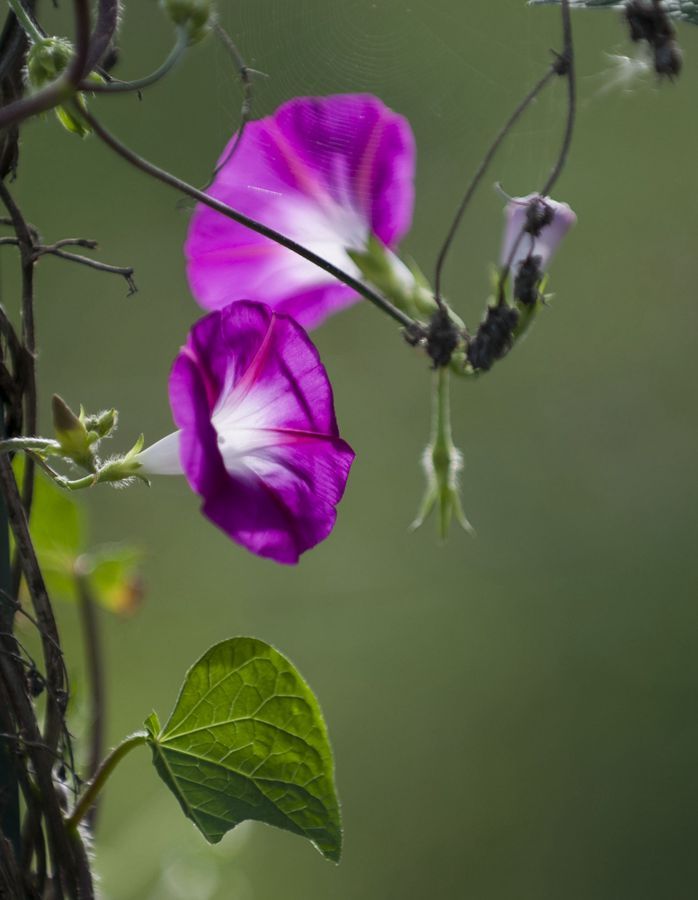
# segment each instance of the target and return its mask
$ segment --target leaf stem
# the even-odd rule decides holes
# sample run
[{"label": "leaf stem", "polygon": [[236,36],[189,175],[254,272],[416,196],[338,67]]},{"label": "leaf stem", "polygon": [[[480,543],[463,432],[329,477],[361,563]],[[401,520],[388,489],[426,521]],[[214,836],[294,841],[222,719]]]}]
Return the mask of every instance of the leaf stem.
[{"label": "leaf stem", "polygon": [[146,743],[148,735],[144,730],[133,734],[123,740],[102,762],[93,779],[89,782],[71,814],[66,820],[66,824],[69,829],[75,830],[89,811],[114,770],[125,756],[129,754],[133,749]]},{"label": "leaf stem", "polygon": [[21,26],[32,43],[37,43],[44,39],[44,35],[40,31],[29,12],[24,5],[23,0],[8,0],[10,6]]},{"label": "leaf stem", "polygon": [[15,438],[0,440],[0,453],[6,453],[22,451],[34,451],[43,452],[51,450],[60,451],[60,445],[56,440],[34,437],[19,437]]}]

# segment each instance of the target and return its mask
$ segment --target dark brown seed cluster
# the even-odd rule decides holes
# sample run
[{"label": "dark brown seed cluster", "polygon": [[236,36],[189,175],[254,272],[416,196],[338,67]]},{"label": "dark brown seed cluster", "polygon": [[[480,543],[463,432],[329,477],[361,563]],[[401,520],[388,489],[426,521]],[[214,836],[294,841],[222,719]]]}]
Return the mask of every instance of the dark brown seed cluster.
[{"label": "dark brown seed cluster", "polygon": [[553,208],[540,197],[535,197],[528,205],[526,211],[526,223],[524,229],[525,232],[535,238],[539,237],[543,229],[553,223],[555,214]]},{"label": "dark brown seed cluster", "polygon": [[655,71],[661,76],[666,76],[671,80],[678,76],[682,67],[682,54],[676,39],[676,32],[672,22],[660,0],[629,0],[625,8],[625,17],[630,29],[631,40],[635,42],[646,41],[653,52]]},{"label": "dark brown seed cluster", "polygon": [[433,363],[434,368],[438,368],[448,366],[452,356],[460,341],[460,334],[450,317],[446,309],[438,309],[431,318],[427,335],[427,352]]},{"label": "dark brown seed cluster", "polygon": [[541,267],[542,261],[541,257],[530,255],[521,262],[514,280],[514,299],[526,306],[532,306],[538,301],[543,274]]},{"label": "dark brown seed cluster", "polygon": [[488,371],[496,361],[505,356],[511,348],[513,341],[513,333],[519,321],[519,314],[517,310],[506,305],[497,305],[488,307],[486,316],[475,335],[470,341],[467,352],[468,363],[476,370]]}]

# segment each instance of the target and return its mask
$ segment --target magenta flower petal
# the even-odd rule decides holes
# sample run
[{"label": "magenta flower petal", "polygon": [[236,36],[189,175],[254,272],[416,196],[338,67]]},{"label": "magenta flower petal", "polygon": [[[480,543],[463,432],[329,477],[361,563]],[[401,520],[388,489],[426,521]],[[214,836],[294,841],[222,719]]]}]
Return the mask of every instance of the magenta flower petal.
[{"label": "magenta flower petal", "polygon": [[332,530],[354,456],[350,447],[339,437],[330,382],[313,344],[296,321],[259,303],[241,301],[206,316],[193,327],[174,364],[170,379],[170,401],[178,431],[142,452],[139,458],[145,472],[169,474],[182,469],[194,490],[203,497],[203,513],[233,539],[255,553],[282,563],[296,564],[300,554],[326,538]]},{"label": "magenta flower petal", "polygon": [[[413,211],[415,154],[414,139],[408,122],[371,95],[339,95],[322,98],[297,98],[283,105],[271,116],[249,124],[235,156],[219,172],[210,190],[211,195],[304,245],[335,265],[358,275],[345,249],[363,250],[370,232],[392,248],[409,228]],[[261,301],[280,311],[292,313],[305,328],[317,325],[333,312],[357,300],[357,295],[308,261],[200,204],[195,211],[185,246],[191,290],[201,306],[216,310],[241,297]],[[226,160],[232,142],[220,159]]]}]

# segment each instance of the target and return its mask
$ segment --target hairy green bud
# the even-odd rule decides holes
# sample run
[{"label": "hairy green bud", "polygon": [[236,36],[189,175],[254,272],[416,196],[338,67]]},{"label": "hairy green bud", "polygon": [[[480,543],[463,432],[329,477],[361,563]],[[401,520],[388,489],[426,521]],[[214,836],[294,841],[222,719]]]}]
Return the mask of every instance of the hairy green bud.
[{"label": "hairy green bud", "polygon": [[35,90],[40,89],[60,76],[68,66],[73,56],[73,46],[67,39],[56,37],[48,37],[33,44],[28,52],[26,68],[29,86]]},{"label": "hairy green bud", "polygon": [[[74,54],[73,45],[66,39],[54,36],[46,38],[33,44],[28,52],[26,68],[27,82],[32,91],[39,90],[59,78],[69,66]],[[91,134],[91,128],[78,110],[61,105],[55,108],[55,115],[66,130],[81,137]],[[78,93],[74,97],[78,108],[85,108],[84,94]],[[98,75],[92,74],[89,79],[103,81]]]},{"label": "hairy green bud", "polygon": [[95,460],[92,446],[93,442],[82,419],[76,415],[59,395],[53,395],[52,400],[53,421],[56,438],[60,446],[62,455],[68,458],[89,471],[95,471]]},{"label": "hairy green bud", "polygon": [[215,13],[212,0],[161,0],[162,8],[176,26],[185,29],[190,44],[196,43],[203,39],[209,32]]}]

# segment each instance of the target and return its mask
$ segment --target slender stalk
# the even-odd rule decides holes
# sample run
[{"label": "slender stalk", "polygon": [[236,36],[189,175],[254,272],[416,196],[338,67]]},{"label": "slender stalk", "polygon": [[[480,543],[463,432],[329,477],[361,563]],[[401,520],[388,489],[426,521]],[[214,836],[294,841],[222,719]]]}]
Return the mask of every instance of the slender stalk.
[{"label": "slender stalk", "polygon": [[52,247],[45,247],[41,249],[43,255],[50,255],[60,259],[82,265],[104,273],[120,276],[126,280],[128,287],[128,297],[137,292],[137,287],[134,278],[134,269],[131,267],[122,267],[109,264],[75,253]]},{"label": "slender stalk", "polygon": [[437,261],[435,273],[435,298],[438,304],[442,305],[441,293],[442,275],[446,259],[463,217],[482,179],[489,168],[502,144],[522,115],[558,72],[554,64],[529,92],[517,107],[499,132],[490,146],[474,175],[462,199],[439,254]]},{"label": "slender stalk", "polygon": [[[0,743],[0,841],[3,835],[11,842],[16,858],[19,858],[20,846],[19,794],[18,785],[18,778],[15,749],[10,741],[3,739]],[[12,634],[14,629],[15,607],[11,601],[12,577],[9,543],[9,523],[7,509],[4,497],[0,494],[0,630],[4,633]],[[0,402],[0,430],[4,431],[4,404]]]},{"label": "slender stalk", "polygon": [[241,213],[150,162],[133,151],[102,126],[100,122],[88,111],[81,109],[80,113],[86,120],[96,135],[119,156],[138,170],[186,195],[302,257],[320,268],[354,290],[405,328],[414,325],[413,319],[393,305],[390,301],[373,291],[365,284],[288,237]]},{"label": "slender stalk", "polygon": [[24,5],[23,0],[7,0],[10,6],[21,26],[32,43],[36,43],[42,40],[44,36],[39,29],[36,23]]},{"label": "slender stalk", "polygon": [[[87,665],[90,705],[90,730],[89,753],[87,767],[88,779],[92,779],[96,774],[104,752],[105,716],[105,705],[106,691],[103,658],[103,650],[98,619],[98,610],[87,579],[79,573],[75,579],[77,591],[78,607],[83,633]],[[95,801],[88,816],[91,829],[94,833],[98,807]]]},{"label": "slender stalk", "polygon": [[91,782],[87,785],[72,813],[66,820],[66,824],[71,830],[75,830],[88,813],[114,770],[125,756],[137,747],[145,744],[148,736],[144,731],[135,733],[122,741],[103,761]]},{"label": "slender stalk", "polygon": [[243,86],[243,99],[241,111],[240,122],[235,139],[225,158],[216,166],[211,177],[204,190],[208,189],[220,171],[229,164],[237,152],[242,142],[245,130],[251,116],[253,88],[251,73],[235,43],[223,27],[217,21],[213,26],[214,32],[224,45],[237,66]]},{"label": "slender stalk", "polygon": [[[549,195],[562,173],[570,152],[576,119],[576,78],[574,44],[569,0],[562,0],[561,10],[563,33],[563,51],[555,65],[556,71],[567,79],[567,116],[561,149],[549,175],[539,194],[544,197]],[[513,245],[508,258],[500,273],[498,287],[500,305],[505,302],[504,286],[509,274],[513,260],[526,233],[524,226]]]},{"label": "slender stalk", "polygon": [[0,453],[12,453],[20,451],[34,451],[45,452],[49,450],[60,451],[60,445],[57,441],[48,439],[31,437],[21,437],[2,440],[0,440]]},{"label": "slender stalk", "polygon": [[63,697],[67,700],[67,685],[57,626],[45,584],[32,542],[25,512],[10,463],[5,455],[0,455],[0,489],[4,496],[21,566],[39,625],[46,668],[47,688],[47,698],[45,732],[45,741],[51,753],[55,750],[63,730],[63,708],[58,698]]},{"label": "slender stalk", "polygon": [[560,64],[564,65],[568,88],[567,117],[562,147],[558,158],[547,180],[540,193],[544,196],[548,195],[556,183],[563,170],[568,158],[571,147],[576,119],[576,77],[574,43],[569,0],[562,0],[562,19],[564,48]]},{"label": "slender stalk", "polygon": [[120,93],[137,92],[151,86],[161,80],[174,68],[184,55],[189,46],[188,35],[184,29],[180,28],[177,31],[177,39],[175,44],[167,57],[157,69],[148,75],[132,81],[122,81],[114,80],[104,83],[85,81],[80,85],[80,89],[92,93]]},{"label": "slender stalk", "polygon": [[92,71],[101,61],[111,44],[117,29],[121,4],[121,0],[99,0],[98,4],[95,27],[89,41],[89,47],[87,55],[87,63],[84,74]]}]

